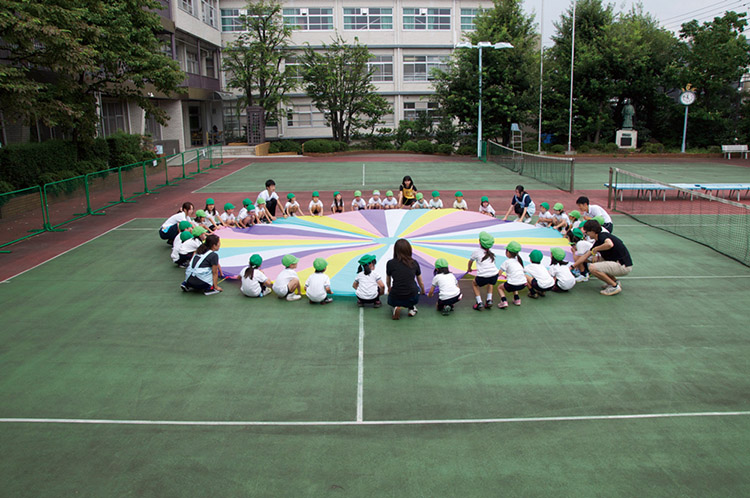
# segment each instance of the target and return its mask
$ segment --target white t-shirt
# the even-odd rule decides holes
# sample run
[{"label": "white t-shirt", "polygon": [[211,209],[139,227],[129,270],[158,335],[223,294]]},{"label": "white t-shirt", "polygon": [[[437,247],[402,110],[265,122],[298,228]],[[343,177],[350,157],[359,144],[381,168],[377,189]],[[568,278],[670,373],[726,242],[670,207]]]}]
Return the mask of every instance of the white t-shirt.
[{"label": "white t-shirt", "polygon": [[429,207],[432,209],[442,209],[443,207],[443,203],[441,199],[431,199],[429,202]]},{"label": "white t-shirt", "polygon": [[201,246],[202,242],[199,238],[194,237],[183,242],[178,250],[179,254],[184,255],[191,253],[197,250],[197,248]]},{"label": "white t-shirt", "polygon": [[481,248],[472,252],[469,260],[475,261],[477,266],[477,277],[491,277],[499,273],[494,261],[490,258],[483,260],[485,256],[485,250]]},{"label": "white t-shirt", "polygon": [[173,243],[171,254],[171,258],[173,262],[177,262],[179,258],[179,251],[182,244],[182,241],[179,235],[175,238],[175,239]]},{"label": "white t-shirt", "polygon": [[387,196],[386,198],[382,199],[381,204],[385,207],[394,207],[398,205],[398,201],[395,197],[391,197],[390,200]]},{"label": "white t-shirt", "polygon": [[485,207],[481,205],[481,203],[480,202],[479,212],[484,214],[488,213],[492,215],[493,216],[495,216],[495,211],[493,207],[489,204]]},{"label": "white t-shirt", "polygon": [[500,266],[501,271],[505,272],[507,278],[506,280],[509,285],[525,285],[527,282],[525,275],[523,266],[514,258],[508,258]]},{"label": "white t-shirt", "polygon": [[354,294],[361,299],[366,300],[371,300],[377,298],[379,294],[379,287],[378,282],[381,282],[381,276],[376,272],[372,270],[368,276],[363,272],[359,272],[355,278],[355,282],[358,282],[358,286]]},{"label": "white t-shirt", "polygon": [[545,266],[540,263],[531,263],[525,266],[525,272],[531,276],[536,280],[539,287],[545,289],[550,288],[554,286],[554,280]]},{"label": "white t-shirt", "polygon": [[569,290],[573,288],[576,282],[575,277],[571,274],[569,263],[564,265],[552,264],[548,269],[550,274],[557,282],[558,287],[563,290]]},{"label": "white t-shirt", "polygon": [[597,216],[601,216],[604,220],[605,223],[611,223],[612,220],[608,213],[599,205],[589,204],[589,208],[588,211],[583,213],[583,216],[588,216],[592,218]]},{"label": "white t-shirt", "polygon": [[213,212],[205,211],[207,215],[207,220],[211,221],[215,226],[217,223],[219,219],[220,221],[220,215],[219,213],[215,211]]},{"label": "white t-shirt", "polygon": [[468,210],[468,205],[465,199],[462,199],[461,203],[454,199],[453,208],[456,209]]},{"label": "white t-shirt", "polygon": [[566,212],[564,212],[560,214],[555,214],[553,215],[555,222],[553,223],[557,224],[564,220],[567,225],[570,225],[570,219]]},{"label": "white t-shirt", "polygon": [[297,272],[293,269],[285,268],[278,276],[273,285],[273,289],[274,293],[281,297],[285,297],[289,293],[288,286],[289,282],[294,279],[298,277]]},{"label": "white t-shirt", "polygon": [[306,293],[310,301],[315,302],[320,302],[327,298],[326,286],[330,288],[330,278],[323,272],[315,272],[309,276],[305,284]]},{"label": "white t-shirt", "polygon": [[226,212],[225,212],[221,214],[221,218],[222,222],[226,223],[228,221],[235,221],[235,219],[236,219],[234,214],[230,214]]},{"label": "white t-shirt", "polygon": [[572,223],[571,228],[571,229],[578,228],[582,228],[585,221],[581,219],[579,219]]},{"label": "white t-shirt", "polygon": [[262,290],[260,284],[266,282],[267,278],[263,272],[259,268],[254,269],[252,278],[246,277],[244,276],[245,272],[250,267],[244,267],[240,273],[241,279],[241,292],[248,297],[258,297],[262,294]]},{"label": "white t-shirt", "polygon": [[423,199],[417,201],[412,205],[411,209],[428,209],[429,207],[428,203]]},{"label": "white t-shirt", "polygon": [[593,241],[585,240],[581,240],[576,243],[575,255],[578,256],[583,255],[593,247]]},{"label": "white t-shirt", "polygon": [[298,216],[298,211],[293,213],[289,213],[289,208],[294,207],[295,207],[299,210],[300,206],[298,202],[297,201],[293,202],[294,203],[288,201],[285,205],[285,211],[291,216]]},{"label": "white t-shirt", "polygon": [[[554,217],[553,213],[552,212],[548,210],[548,211],[539,214],[537,222],[537,226],[549,226],[552,221],[553,221]],[[540,222],[547,222],[547,224],[545,225],[541,225]]]},{"label": "white t-shirt", "polygon": [[439,299],[444,301],[445,300],[453,298],[459,295],[460,291],[457,280],[453,274],[449,273],[447,274],[438,274],[434,275],[431,285],[439,288]]},{"label": "white t-shirt", "polygon": [[171,216],[162,224],[161,229],[166,232],[170,227],[182,221],[192,221],[183,211],[181,211]]},{"label": "white t-shirt", "polygon": [[360,197],[358,201],[355,197],[355,199],[353,199],[351,205],[353,209],[362,210],[362,209],[366,209],[367,205],[364,199]]},{"label": "white t-shirt", "polygon": [[379,198],[377,200],[373,197],[371,197],[368,202],[368,205],[371,209],[374,206],[382,207],[383,203],[383,200]]},{"label": "white t-shirt", "polygon": [[267,202],[266,203],[272,199],[276,199],[278,203],[279,196],[278,195],[275,191],[271,194],[269,194],[268,190],[264,190],[259,193],[255,203],[256,205],[258,204],[257,199],[263,199]]},{"label": "white t-shirt", "polygon": [[320,211],[321,215],[322,214],[323,208],[323,203],[322,203],[319,198],[318,201],[311,200],[309,204],[309,210],[311,214],[313,213],[313,209],[314,207],[318,207]]}]

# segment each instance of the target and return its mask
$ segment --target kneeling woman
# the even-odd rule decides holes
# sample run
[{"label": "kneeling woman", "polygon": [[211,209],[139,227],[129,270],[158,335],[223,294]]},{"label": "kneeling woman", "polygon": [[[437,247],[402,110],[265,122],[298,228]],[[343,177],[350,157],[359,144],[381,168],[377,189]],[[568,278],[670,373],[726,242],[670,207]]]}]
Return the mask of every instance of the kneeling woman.
[{"label": "kneeling woman", "polygon": [[222,288],[218,286],[219,270],[219,259],[217,251],[220,249],[220,238],[216,235],[212,234],[207,236],[204,242],[196,251],[186,270],[186,276],[180,287],[184,292],[193,291],[202,291],[206,295],[211,295],[221,292]]},{"label": "kneeling woman", "polygon": [[418,303],[420,294],[424,294],[425,290],[419,265],[412,257],[412,247],[406,239],[398,239],[394,246],[394,258],[389,261],[386,266],[386,285],[388,289],[388,304],[393,307],[393,319],[397,321],[400,317],[400,307],[408,308],[408,316],[415,316],[417,312],[416,304]]}]

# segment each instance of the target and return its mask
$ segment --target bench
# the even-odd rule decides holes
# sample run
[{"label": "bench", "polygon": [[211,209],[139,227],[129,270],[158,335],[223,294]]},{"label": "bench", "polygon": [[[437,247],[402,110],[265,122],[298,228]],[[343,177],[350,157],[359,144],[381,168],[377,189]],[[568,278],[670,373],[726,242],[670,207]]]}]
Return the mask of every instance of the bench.
[{"label": "bench", "polygon": [[735,192],[737,195],[737,201],[740,202],[741,198],[741,193],[744,192],[746,196],[750,191],[750,183],[702,183],[698,185],[708,193],[714,192],[727,191],[730,198]]},{"label": "bench", "polygon": [[736,152],[746,159],[748,158],[748,145],[722,145],[722,151],[725,156],[729,159],[731,159],[731,154]]},{"label": "bench", "polygon": [[[650,202],[654,194],[661,193],[662,200],[666,200],[666,192],[670,190],[674,190],[674,188],[660,184],[650,183],[638,183],[616,184],[611,185],[605,182],[604,187],[615,189],[615,195],[619,193],[621,202],[623,198],[624,191],[635,191],[637,197],[647,197]],[[672,185],[681,189],[690,191],[701,190],[702,186],[697,184],[677,183]],[[679,189],[677,192],[679,197],[681,192]]]}]

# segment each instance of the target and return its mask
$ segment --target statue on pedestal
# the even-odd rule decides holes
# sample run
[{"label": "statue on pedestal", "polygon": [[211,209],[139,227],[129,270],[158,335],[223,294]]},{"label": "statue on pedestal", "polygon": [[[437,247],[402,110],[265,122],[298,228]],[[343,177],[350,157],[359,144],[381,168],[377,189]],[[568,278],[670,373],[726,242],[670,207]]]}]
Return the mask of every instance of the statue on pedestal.
[{"label": "statue on pedestal", "polygon": [[622,110],[623,122],[622,129],[627,130],[633,130],[633,118],[635,114],[635,110],[629,99],[625,99],[625,105]]}]

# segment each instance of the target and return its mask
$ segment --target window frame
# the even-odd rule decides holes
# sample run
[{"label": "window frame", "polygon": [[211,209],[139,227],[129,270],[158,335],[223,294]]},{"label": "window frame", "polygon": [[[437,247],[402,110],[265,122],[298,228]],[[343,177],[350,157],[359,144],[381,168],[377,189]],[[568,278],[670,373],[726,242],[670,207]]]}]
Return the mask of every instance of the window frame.
[{"label": "window frame", "polygon": [[[334,21],[333,8],[325,7],[286,7],[282,9],[282,16],[284,24],[301,31],[332,31],[334,28]],[[310,18],[319,21],[316,23],[310,22]],[[300,20],[304,20],[304,23],[299,23]],[[294,14],[290,11],[296,11]]]},{"label": "window frame", "polygon": [[450,31],[452,24],[452,8],[446,8],[404,7],[402,10],[402,29],[406,31]]},{"label": "window frame", "polygon": [[[427,82],[434,81],[435,78],[431,76],[432,70],[437,68],[442,69],[446,69],[451,55],[404,55],[402,63],[403,65],[403,82]],[[416,71],[418,65],[424,65],[424,71]],[[414,70],[407,73],[407,66],[414,66]],[[424,74],[424,79],[415,76]],[[416,60],[420,58],[424,58],[424,60]],[[409,74],[414,75],[409,78]]]},{"label": "window frame", "polygon": [[[393,31],[393,8],[389,7],[343,7],[343,29],[347,31]],[[347,27],[347,18],[357,19],[364,17],[364,21],[355,21]],[[382,21],[387,18],[391,20],[387,24]],[[373,14],[373,10],[380,11],[376,14]],[[357,12],[353,12],[347,13],[348,10]],[[377,25],[374,21],[378,20]],[[365,10],[365,14],[361,13]],[[388,11],[387,13],[381,11]]]}]

